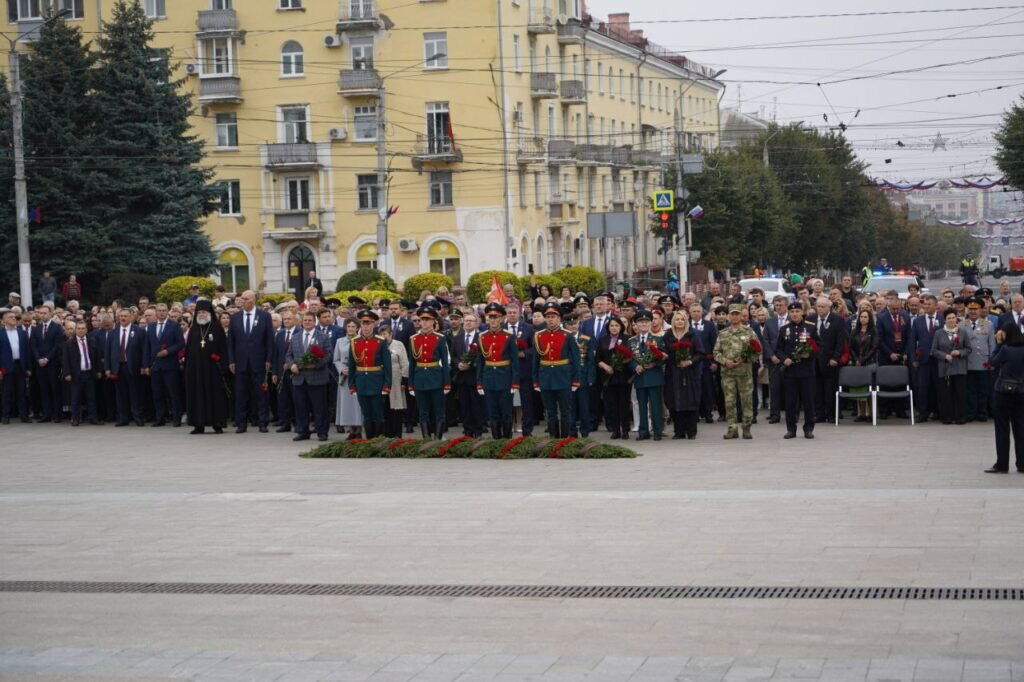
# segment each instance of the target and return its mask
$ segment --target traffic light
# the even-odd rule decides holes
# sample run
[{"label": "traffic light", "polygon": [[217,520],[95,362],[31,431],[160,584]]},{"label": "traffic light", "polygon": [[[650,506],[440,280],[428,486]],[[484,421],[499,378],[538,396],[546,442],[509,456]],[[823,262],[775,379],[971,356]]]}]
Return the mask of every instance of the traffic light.
[{"label": "traffic light", "polygon": [[670,229],[670,225],[671,213],[667,212],[661,212],[659,215],[659,221],[660,229],[667,231]]}]

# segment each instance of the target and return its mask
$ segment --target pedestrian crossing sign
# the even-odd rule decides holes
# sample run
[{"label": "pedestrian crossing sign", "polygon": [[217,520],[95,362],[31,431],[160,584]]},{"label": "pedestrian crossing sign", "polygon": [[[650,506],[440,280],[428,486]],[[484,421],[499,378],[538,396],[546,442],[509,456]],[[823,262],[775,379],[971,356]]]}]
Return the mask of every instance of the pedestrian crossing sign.
[{"label": "pedestrian crossing sign", "polygon": [[655,211],[674,211],[674,192],[670,190],[660,190],[653,193],[653,206]]}]

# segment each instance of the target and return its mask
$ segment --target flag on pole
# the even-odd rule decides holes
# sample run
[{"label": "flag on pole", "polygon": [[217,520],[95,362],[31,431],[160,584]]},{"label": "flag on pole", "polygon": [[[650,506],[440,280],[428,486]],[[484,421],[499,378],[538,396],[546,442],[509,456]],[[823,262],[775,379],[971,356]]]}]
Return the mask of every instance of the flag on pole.
[{"label": "flag on pole", "polygon": [[498,303],[504,306],[509,303],[509,299],[505,294],[496,274],[492,275],[492,285],[487,297],[488,303]]},{"label": "flag on pole", "polygon": [[454,149],[455,141],[453,129],[452,127],[451,116],[449,115],[446,122],[446,128],[445,133],[448,138],[448,141],[452,149]]},{"label": "flag on pole", "polygon": [[38,225],[42,223],[42,218],[41,207],[34,207],[29,210],[28,215],[29,221],[34,223]]},{"label": "flag on pole", "polygon": [[704,209],[700,205],[696,205],[686,216],[695,220],[701,218],[704,214]]}]

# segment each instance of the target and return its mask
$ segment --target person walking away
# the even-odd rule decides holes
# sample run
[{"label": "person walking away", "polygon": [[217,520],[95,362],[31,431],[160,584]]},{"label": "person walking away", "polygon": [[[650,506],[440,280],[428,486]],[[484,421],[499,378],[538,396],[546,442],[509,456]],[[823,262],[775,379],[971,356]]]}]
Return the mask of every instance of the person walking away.
[{"label": "person walking away", "polygon": [[1018,473],[1024,473],[1024,328],[1020,325],[1007,323],[1003,325],[994,337],[997,345],[991,364],[999,370],[995,383],[994,414],[995,438],[997,459],[995,464],[985,471],[989,473],[1007,473],[1009,469],[1009,452],[1011,429],[1014,443],[1016,469]]}]

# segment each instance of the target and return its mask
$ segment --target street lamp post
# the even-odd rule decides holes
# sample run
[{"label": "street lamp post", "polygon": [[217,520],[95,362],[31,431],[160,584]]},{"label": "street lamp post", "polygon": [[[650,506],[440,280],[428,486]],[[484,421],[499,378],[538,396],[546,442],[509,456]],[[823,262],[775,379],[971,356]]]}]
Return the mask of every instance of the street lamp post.
[{"label": "street lamp post", "polygon": [[[685,188],[683,170],[681,138],[685,124],[685,120],[682,114],[682,105],[684,94],[700,80],[714,81],[725,73],[728,69],[720,69],[709,77],[697,77],[684,89],[680,92],[676,108],[676,147],[675,152],[676,160],[676,187],[675,194],[677,206],[681,206],[685,209],[684,194]],[[688,249],[685,210],[680,211],[677,207],[677,232],[680,246],[679,253],[679,283],[680,293],[688,280]],[[667,246],[666,249],[666,280],[668,279],[667,264]]]},{"label": "street lamp post", "polygon": [[32,293],[27,192],[27,182],[25,171],[23,127],[23,95],[21,86],[19,53],[17,51],[17,41],[26,35],[70,14],[70,10],[64,9],[50,16],[41,26],[19,35],[12,39],[0,33],[9,43],[8,65],[11,84],[10,100],[12,115],[12,139],[14,150],[15,170],[14,174],[19,270],[19,280],[22,305],[27,308],[32,306]]}]

